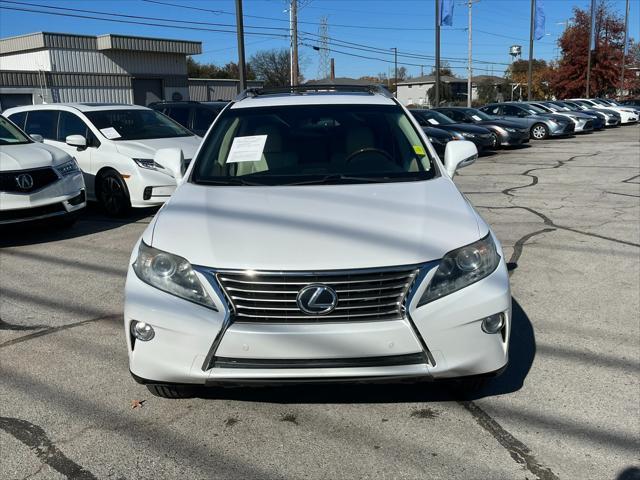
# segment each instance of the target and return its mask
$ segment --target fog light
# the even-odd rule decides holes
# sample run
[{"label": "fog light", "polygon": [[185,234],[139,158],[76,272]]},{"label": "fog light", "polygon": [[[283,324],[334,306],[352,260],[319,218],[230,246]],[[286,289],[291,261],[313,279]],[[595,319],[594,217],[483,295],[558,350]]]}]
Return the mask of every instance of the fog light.
[{"label": "fog light", "polygon": [[504,326],[505,322],[505,317],[503,313],[498,313],[485,318],[482,321],[481,327],[484,332],[490,334],[494,334],[499,333]]},{"label": "fog light", "polygon": [[153,328],[149,325],[144,322],[139,322],[135,321],[131,323],[131,332],[133,336],[137,339],[141,341],[149,341],[154,338],[155,332]]}]

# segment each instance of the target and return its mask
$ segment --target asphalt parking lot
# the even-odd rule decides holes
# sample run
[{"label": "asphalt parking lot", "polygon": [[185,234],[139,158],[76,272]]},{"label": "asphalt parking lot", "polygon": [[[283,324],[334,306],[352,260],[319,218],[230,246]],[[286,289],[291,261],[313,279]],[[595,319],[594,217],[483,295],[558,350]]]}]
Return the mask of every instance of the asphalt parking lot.
[{"label": "asphalt parking lot", "polygon": [[510,367],[475,399],[463,398],[446,384],[269,387],[215,390],[200,398],[173,401],[155,398],[130,378],[121,322],[125,274],[131,248],[154,212],[139,212],[127,221],[113,221],[92,210],[71,230],[2,233],[0,247],[0,479],[112,478],[117,479],[177,478],[210,479],[329,479],[352,478],[391,479],[640,479],[640,127],[630,126],[572,138],[535,142],[531,146],[482,157],[476,164],[461,171],[456,181],[500,237],[510,264],[514,311]]}]

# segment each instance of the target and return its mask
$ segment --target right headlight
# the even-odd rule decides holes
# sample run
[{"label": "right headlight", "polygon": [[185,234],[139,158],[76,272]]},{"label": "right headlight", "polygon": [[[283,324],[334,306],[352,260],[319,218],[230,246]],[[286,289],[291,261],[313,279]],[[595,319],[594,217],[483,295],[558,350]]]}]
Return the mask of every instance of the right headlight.
[{"label": "right headlight", "polygon": [[157,289],[212,309],[217,310],[213,301],[204,288],[190,263],[182,257],[153,248],[141,241],[137,257],[133,265],[134,271],[141,280]]},{"label": "right headlight", "polygon": [[516,129],[508,127],[505,127],[505,129],[507,132],[514,133],[516,132]]},{"label": "right headlight", "polygon": [[490,275],[497,267],[500,261],[500,257],[490,234],[469,245],[459,248],[448,253],[444,256],[418,304],[420,306],[445,296],[472,284]]}]

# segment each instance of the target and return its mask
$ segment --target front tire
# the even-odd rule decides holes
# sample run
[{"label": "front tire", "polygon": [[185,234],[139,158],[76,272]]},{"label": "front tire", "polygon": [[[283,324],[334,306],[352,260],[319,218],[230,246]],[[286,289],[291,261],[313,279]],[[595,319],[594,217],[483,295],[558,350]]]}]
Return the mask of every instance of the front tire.
[{"label": "front tire", "polygon": [[97,196],[102,207],[108,216],[115,217],[121,217],[127,214],[131,207],[129,192],[123,179],[115,170],[110,170],[100,175],[97,182]]},{"label": "front tire", "polygon": [[169,399],[179,399],[192,398],[196,392],[193,387],[186,386],[154,384],[147,384],[146,386],[151,394],[157,397]]},{"label": "front tire", "polygon": [[491,132],[491,143],[490,148],[494,150],[498,149],[500,146],[500,144],[498,136],[495,132]]},{"label": "front tire", "polygon": [[538,123],[533,125],[531,129],[531,136],[532,138],[537,140],[541,140],[545,139],[549,137],[549,130],[547,126],[542,123]]}]

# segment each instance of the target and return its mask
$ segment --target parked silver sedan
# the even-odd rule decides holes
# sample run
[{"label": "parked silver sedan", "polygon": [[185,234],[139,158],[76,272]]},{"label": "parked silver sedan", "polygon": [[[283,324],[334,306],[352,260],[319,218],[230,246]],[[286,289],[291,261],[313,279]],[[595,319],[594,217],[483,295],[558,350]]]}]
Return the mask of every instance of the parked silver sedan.
[{"label": "parked silver sedan", "polygon": [[540,140],[552,137],[572,135],[575,130],[575,125],[573,121],[563,116],[554,114],[550,114],[539,108],[529,104],[523,103],[510,102],[508,103],[496,103],[487,105],[479,109],[487,114],[496,118],[507,119],[512,119],[516,118],[525,121],[529,128],[531,138]]}]

